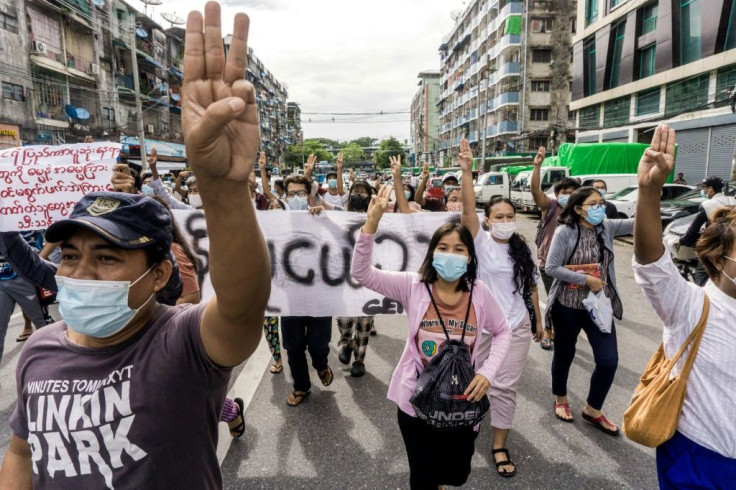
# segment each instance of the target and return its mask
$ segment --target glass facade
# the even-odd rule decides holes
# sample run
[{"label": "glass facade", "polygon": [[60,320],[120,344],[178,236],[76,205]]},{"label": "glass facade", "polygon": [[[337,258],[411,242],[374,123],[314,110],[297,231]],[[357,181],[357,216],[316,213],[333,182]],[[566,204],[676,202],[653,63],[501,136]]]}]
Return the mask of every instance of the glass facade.
[{"label": "glass facade", "polygon": [[579,112],[579,128],[584,130],[585,129],[598,129],[600,124],[600,106],[598,105],[582,108]]},{"label": "glass facade", "polygon": [[701,59],[701,17],[700,0],[680,0],[680,64],[683,65]]},{"label": "glass facade", "polygon": [[666,92],[665,117],[692,110],[702,109],[706,107],[708,100],[708,96],[709,74],[702,75],[683,80],[673,82],[667,85]]},{"label": "glass facade", "polygon": [[585,73],[584,78],[585,85],[584,86],[584,92],[585,96],[593,95],[596,91],[596,54],[595,37],[590,37],[584,43],[584,69]]},{"label": "glass facade", "polygon": [[726,105],[730,100],[728,92],[730,88],[736,84],[736,65],[732,65],[720,68],[717,73],[716,94],[716,101],[718,105]]},{"label": "glass facade", "polygon": [[597,20],[598,16],[598,6],[599,0],[585,0],[585,15],[586,27]]},{"label": "glass facade", "polygon": [[636,106],[636,116],[641,116],[651,114],[655,114],[659,111],[660,97],[661,91],[659,87],[643,91],[637,93]]},{"label": "glass facade", "polygon": [[604,127],[611,127],[625,124],[629,122],[630,104],[630,95],[605,102],[604,109]]},{"label": "glass facade", "polygon": [[613,45],[613,50],[611,67],[609,84],[609,88],[616,88],[619,84],[620,70],[625,33],[626,23],[625,19],[612,29]]},{"label": "glass facade", "polygon": [[654,75],[655,63],[655,50],[656,46],[654,43],[639,50],[639,79],[641,79]]},{"label": "glass facade", "polygon": [[642,9],[642,35],[652,32],[656,30],[658,13],[658,6],[655,2],[655,4],[647,6]]},{"label": "glass facade", "polygon": [[724,48],[724,50],[728,50],[736,48],[736,0],[732,0],[731,10]]}]

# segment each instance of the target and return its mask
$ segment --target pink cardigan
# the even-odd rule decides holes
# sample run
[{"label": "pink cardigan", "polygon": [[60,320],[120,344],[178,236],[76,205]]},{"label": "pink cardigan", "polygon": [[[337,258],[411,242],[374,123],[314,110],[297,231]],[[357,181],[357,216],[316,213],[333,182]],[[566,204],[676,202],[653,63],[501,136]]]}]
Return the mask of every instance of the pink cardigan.
[{"label": "pink cardigan", "polygon": [[[409,332],[404,350],[390,382],[388,393],[388,399],[396,403],[403,412],[415,417],[414,410],[409,400],[415,389],[418,375],[424,368],[421,355],[416,344],[416,336],[421,322],[431,302],[427,289],[417,273],[383,271],[371,266],[372,249],[375,235],[360,233],[353,253],[351,273],[355,280],[365,287],[400,302],[405,308],[408,318]],[[474,366],[482,365],[476,372],[491,381],[507,354],[511,339],[511,333],[505,316],[501,307],[487,286],[481,280],[476,280],[472,301],[479,327],[479,335],[476,339],[471,358]],[[486,359],[476,359],[476,355],[481,350],[480,345],[489,333],[492,337],[492,347]]]}]

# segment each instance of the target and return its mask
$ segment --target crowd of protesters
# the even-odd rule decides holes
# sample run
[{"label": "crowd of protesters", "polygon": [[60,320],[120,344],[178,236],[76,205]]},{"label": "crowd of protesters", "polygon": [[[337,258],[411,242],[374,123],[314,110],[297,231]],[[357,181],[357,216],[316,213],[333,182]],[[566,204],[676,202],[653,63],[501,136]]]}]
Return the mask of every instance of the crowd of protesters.
[{"label": "crowd of protesters", "polygon": [[[690,337],[704,309],[705,328],[675,434],[656,449],[661,488],[728,488],[736,476],[736,389],[736,350],[731,329],[736,306],[736,217],[732,202],[716,198],[723,184],[711,178],[704,187],[709,198],[700,225],[686,238],[697,250],[707,282],[704,287],[685,281],[663,247],[659,203],[662,187],[674,168],[675,130],[660,126],[640,163],[636,219],[616,219],[605,199],[605,181],[585,188],[572,178],[556,183],[553,198],[541,192],[540,174],[545,148],[536,155],[531,180],[533,197],[542,214],[534,245],[517,232],[516,209],[509,199],[497,196],[484,204],[484,217],[478,216],[473,188],[473,153],[463,138],[458,159],[461,170],[431,185],[429,165],[416,180],[402,178],[400,157],[392,157],[390,177],[368,181],[346,172],[342,154],[321,183],[314,178],[316,156],[310,155],[302,173],[286,175],[271,170],[261,144],[254,88],[244,79],[249,19],[237,14],[228,58],[222,51],[219,4],[211,3],[188,17],[182,98],[182,120],[190,169],[170,178],[159,174],[155,150],[147,158],[146,172],[138,172],[122,161],[113,168],[113,192],[90,193],[81,198],[69,216],[39,233],[0,233],[0,338],[4,338],[16,304],[27,322],[17,342],[25,342],[16,371],[17,401],[9,422],[13,435],[0,472],[0,488],[221,488],[223,484],[216,453],[219,421],[227,423],[234,439],[245,434],[244,400],[226,396],[232,369],[247,360],[264,336],[272,356],[269,372],[282,374],[285,359],[294,387],[284,402],[293,408],[303,404],[312,391],[307,355],[322,385],[328,386],[336,378],[328,362],[333,328],[332,316],[265,316],[270,290],[270,259],[257,219],[257,212],[288,211],[320,215],[324,210],[360,214],[364,220],[353,249],[351,275],[361,286],[401,302],[407,314],[407,339],[388,388],[388,398],[397,405],[397,430],[406,445],[411,488],[424,489],[466,483],[483,414],[471,424],[441,430],[427,419],[414,397],[447,354],[463,353],[473,373],[453,399],[472,405],[486,401],[490,407],[491,452],[499,476],[512,477],[518,472],[508,444],[516,410],[517,391],[533,340],[551,353],[550,416],[571,424],[575,419],[566,388],[580,332],[584,331],[594,355],[586,404],[577,413],[591,426],[615,438],[622,431],[602,411],[619,363],[615,319],[621,320],[624,306],[617,288],[613,238],[634,233],[634,276],[664,324],[664,351],[671,357]],[[412,213],[447,212],[447,222],[433,231],[420,270],[400,273],[372,267],[372,248],[385,213]],[[368,341],[376,333],[374,316],[336,317],[338,358],[357,379],[369,371]],[[209,275],[215,295],[202,300],[201,261],[174,221],[171,210],[203,210],[209,239]],[[612,317],[604,325],[591,316],[586,301],[592,295],[608,302]],[[542,282],[548,297],[545,311],[540,308],[538,283]],[[48,313],[49,296],[58,302],[58,319]]]}]

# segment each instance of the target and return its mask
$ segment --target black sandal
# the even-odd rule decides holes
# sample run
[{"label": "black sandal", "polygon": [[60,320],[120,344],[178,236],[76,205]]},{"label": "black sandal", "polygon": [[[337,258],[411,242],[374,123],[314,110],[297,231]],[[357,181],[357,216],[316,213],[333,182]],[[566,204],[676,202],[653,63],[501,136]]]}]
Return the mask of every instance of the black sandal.
[{"label": "black sandal", "polygon": [[287,405],[294,407],[300,404],[310,393],[310,391],[303,392],[299,391],[294,391],[289,394],[286,401]]},{"label": "black sandal", "polygon": [[[516,474],[515,463],[511,459],[507,448],[501,448],[492,450],[492,455],[499,453],[504,453],[506,456],[506,460],[495,463],[497,468],[497,472],[500,476],[505,477],[512,477]],[[501,471],[500,468],[502,466],[506,466],[510,465],[514,466],[514,470],[510,471]],[[495,462],[495,456],[494,459]]]},{"label": "black sandal", "polygon": [[239,438],[243,435],[245,431],[244,414],[244,401],[240,398],[236,398],[232,401],[238,406],[238,415],[241,419],[240,424],[234,428],[230,428],[231,437],[235,438]]}]

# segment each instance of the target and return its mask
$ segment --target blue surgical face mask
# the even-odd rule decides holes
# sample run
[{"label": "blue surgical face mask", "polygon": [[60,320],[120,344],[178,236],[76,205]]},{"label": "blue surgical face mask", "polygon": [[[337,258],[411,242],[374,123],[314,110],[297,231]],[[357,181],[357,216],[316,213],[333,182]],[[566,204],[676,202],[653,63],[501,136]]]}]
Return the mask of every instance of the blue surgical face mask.
[{"label": "blue surgical face mask", "polygon": [[707,199],[707,194],[704,189],[703,191],[701,188],[700,194],[702,198]]},{"label": "blue surgical face mask", "polygon": [[332,189],[337,189],[337,180],[335,179],[329,179],[327,182],[329,188]]},{"label": "blue surgical face mask", "polygon": [[569,201],[570,195],[568,194],[561,194],[563,195],[559,195],[557,199],[560,206],[565,207],[566,207]]},{"label": "blue surgical face mask", "polygon": [[405,195],[407,200],[409,200],[411,197],[411,192],[407,190],[406,192],[405,190]]},{"label": "blue surgical face mask", "polygon": [[306,197],[295,196],[287,200],[290,210],[308,210],[308,198]]},{"label": "blue surgical face mask", "polygon": [[153,196],[154,194],[154,190],[151,186],[147,184],[143,184],[141,188],[142,195],[143,194],[147,196]]},{"label": "blue surgical face mask", "polygon": [[602,223],[606,216],[605,213],[605,205],[595,205],[589,207],[587,211],[586,221],[592,225],[596,226]]},{"label": "blue surgical face mask", "polygon": [[441,278],[448,282],[453,282],[457,280],[465,274],[467,270],[468,257],[467,256],[450,253],[438,252],[434,252],[433,257],[433,266]]},{"label": "blue surgical face mask", "polygon": [[80,280],[57,275],[56,280],[58,289],[57,298],[59,305],[59,311],[66,324],[78,333],[97,338],[106,338],[116,334],[126,327],[140,309],[154,297],[153,293],[145,303],[135,310],[128,306],[129,289],[152,270],[152,266],[134,282],[121,281]]}]

